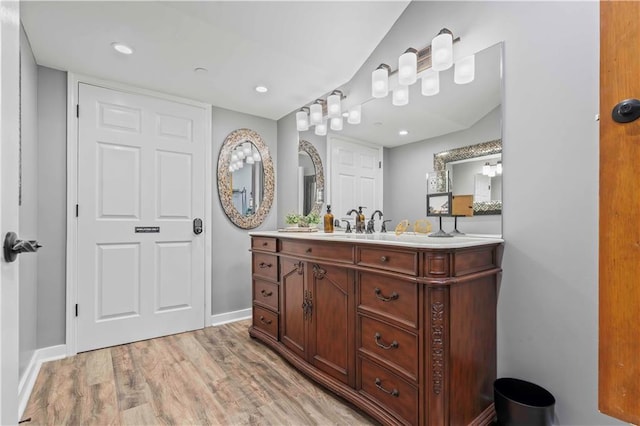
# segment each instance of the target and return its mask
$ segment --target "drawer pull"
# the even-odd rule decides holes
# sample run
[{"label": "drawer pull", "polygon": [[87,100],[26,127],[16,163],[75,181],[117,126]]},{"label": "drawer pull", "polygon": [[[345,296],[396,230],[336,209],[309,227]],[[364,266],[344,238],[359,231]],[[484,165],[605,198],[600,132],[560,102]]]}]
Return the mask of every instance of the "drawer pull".
[{"label": "drawer pull", "polygon": [[263,269],[266,268],[271,268],[272,266],[272,264],[270,263],[261,262],[259,265],[259,267]]},{"label": "drawer pull", "polygon": [[394,292],[388,297],[385,297],[385,296],[381,294],[381,290],[379,288],[375,288],[374,291],[378,299],[384,302],[387,302],[395,300],[399,298],[399,297],[398,293]]},{"label": "drawer pull", "polygon": [[260,317],[260,321],[265,324],[267,325],[271,325],[272,324],[272,320],[265,320],[264,316],[261,315]]},{"label": "drawer pull", "polygon": [[270,297],[273,294],[272,291],[267,291],[265,289],[261,290],[261,292],[262,296],[266,297]]},{"label": "drawer pull", "polygon": [[383,263],[388,261],[388,257],[386,256],[381,256],[380,259],[381,263],[382,261]]},{"label": "drawer pull", "polygon": [[384,389],[381,385],[381,380],[378,378],[375,379],[375,384],[377,388],[386,393],[394,397],[399,397],[399,391],[396,389],[391,390],[391,391]]},{"label": "drawer pull", "polygon": [[262,243],[262,246],[268,246],[268,241],[267,243],[266,241]]},{"label": "drawer pull", "polygon": [[307,248],[306,251],[306,253],[311,253],[312,252],[312,248]]},{"label": "drawer pull", "polygon": [[385,345],[382,343],[380,343],[380,339],[381,337],[380,333],[376,332],[374,336],[375,342],[377,346],[386,350],[398,348],[399,344],[395,339],[390,345]]}]

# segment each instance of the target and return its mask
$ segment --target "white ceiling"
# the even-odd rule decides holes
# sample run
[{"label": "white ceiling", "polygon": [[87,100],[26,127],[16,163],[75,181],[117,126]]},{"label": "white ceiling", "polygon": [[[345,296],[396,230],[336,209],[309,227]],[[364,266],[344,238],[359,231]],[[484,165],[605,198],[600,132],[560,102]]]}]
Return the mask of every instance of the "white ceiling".
[{"label": "white ceiling", "polygon": [[[407,6],[408,1],[267,1],[131,2],[27,1],[21,3],[21,17],[37,63],[44,66],[124,83],[205,102],[220,107],[271,119],[278,119],[349,81],[369,56]],[[134,55],[125,56],[115,52],[110,46],[115,41],[127,43],[135,49]],[[253,89],[261,83],[270,89],[267,94],[259,94]],[[200,74],[193,72],[196,67],[208,68],[208,73]]]}]

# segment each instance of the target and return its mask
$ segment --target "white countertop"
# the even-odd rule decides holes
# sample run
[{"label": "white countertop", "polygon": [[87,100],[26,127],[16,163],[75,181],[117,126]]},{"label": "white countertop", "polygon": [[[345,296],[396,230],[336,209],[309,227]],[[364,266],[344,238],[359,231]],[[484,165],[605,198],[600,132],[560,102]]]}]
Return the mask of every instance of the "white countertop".
[{"label": "white countertop", "polygon": [[366,244],[381,244],[417,248],[428,248],[441,249],[446,248],[460,248],[499,243],[503,243],[505,241],[498,236],[488,235],[468,235],[449,237],[430,237],[425,234],[417,234],[413,232],[409,232],[397,235],[393,232],[368,234],[346,233],[343,231],[339,231],[332,233],[324,233],[323,231],[311,232],[258,231],[248,233],[252,236],[299,239],[321,241],[354,242]]}]

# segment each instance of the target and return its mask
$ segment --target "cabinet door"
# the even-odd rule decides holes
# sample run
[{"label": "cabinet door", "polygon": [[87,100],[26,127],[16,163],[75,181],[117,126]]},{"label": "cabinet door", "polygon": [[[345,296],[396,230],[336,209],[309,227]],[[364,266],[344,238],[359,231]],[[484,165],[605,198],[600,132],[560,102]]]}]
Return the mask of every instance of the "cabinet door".
[{"label": "cabinet door", "polygon": [[280,306],[281,310],[280,321],[280,334],[282,343],[288,348],[302,358],[306,358],[306,325],[303,305],[305,302],[305,297],[304,274],[305,266],[304,262],[294,259],[284,258],[280,258],[281,280],[281,299]]},{"label": "cabinet door", "polygon": [[313,263],[308,263],[308,285],[311,291],[313,308],[311,316],[307,317],[309,328],[309,360],[314,366],[346,384],[354,386],[355,382],[355,338],[354,334],[355,324],[355,306],[354,302],[355,288],[352,271],[342,267],[320,265]]}]

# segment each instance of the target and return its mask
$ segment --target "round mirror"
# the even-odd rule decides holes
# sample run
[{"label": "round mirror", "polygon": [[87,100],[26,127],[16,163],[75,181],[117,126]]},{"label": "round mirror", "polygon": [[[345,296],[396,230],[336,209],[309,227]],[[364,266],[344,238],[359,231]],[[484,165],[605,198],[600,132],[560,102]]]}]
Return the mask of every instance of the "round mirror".
[{"label": "round mirror", "polygon": [[320,215],[322,206],[324,202],[324,176],[322,162],[318,152],[314,146],[309,142],[301,139],[299,142],[299,154],[298,161],[299,171],[300,199],[299,201],[300,205],[299,209],[301,214],[306,215],[312,212]]},{"label": "round mirror", "polygon": [[217,175],[219,196],[226,215],[236,226],[245,229],[252,229],[262,224],[270,210],[273,201],[275,181],[273,163],[268,148],[258,133],[249,129],[238,129],[229,134],[224,142],[219,155]]}]

